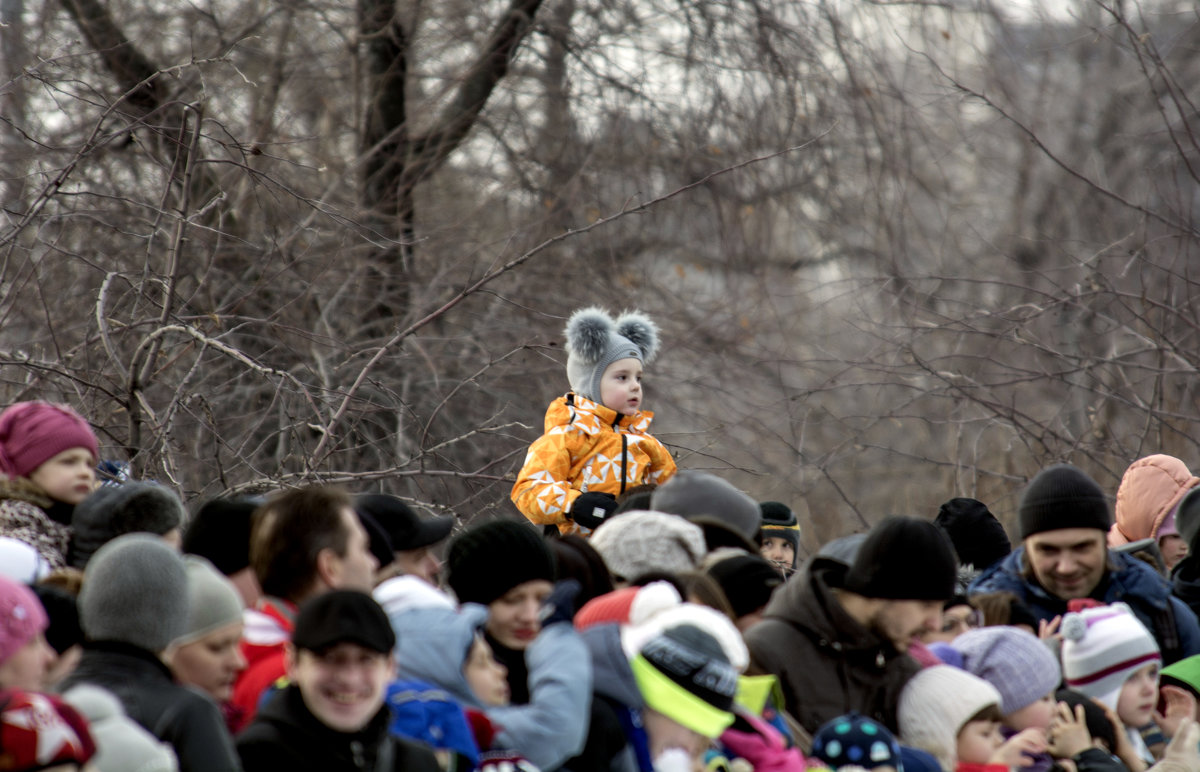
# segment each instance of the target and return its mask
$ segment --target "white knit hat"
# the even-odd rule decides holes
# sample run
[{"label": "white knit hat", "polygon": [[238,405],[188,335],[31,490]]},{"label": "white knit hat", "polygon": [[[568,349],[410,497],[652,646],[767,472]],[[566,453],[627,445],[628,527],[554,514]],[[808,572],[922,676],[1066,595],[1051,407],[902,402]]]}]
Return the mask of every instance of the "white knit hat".
[{"label": "white knit hat", "polygon": [[1064,680],[1067,687],[1099,700],[1115,711],[1120,691],[1126,680],[1147,663],[1162,661],[1156,640],[1123,602],[1067,614],[1064,618],[1060,629],[1063,636],[1062,657]]},{"label": "white knit hat", "polygon": [[702,529],[680,516],[650,511],[630,511],[611,517],[601,524],[592,535],[589,543],[599,552],[613,576],[633,580],[648,572],[679,572],[695,569],[706,553],[706,546]]},{"label": "white knit hat", "polygon": [[898,708],[898,720],[901,743],[930,752],[938,759],[944,769],[953,770],[956,765],[958,733],[971,717],[993,704],[998,710],[1002,697],[995,687],[981,678],[949,665],[937,665],[920,670],[906,685],[901,693]]}]

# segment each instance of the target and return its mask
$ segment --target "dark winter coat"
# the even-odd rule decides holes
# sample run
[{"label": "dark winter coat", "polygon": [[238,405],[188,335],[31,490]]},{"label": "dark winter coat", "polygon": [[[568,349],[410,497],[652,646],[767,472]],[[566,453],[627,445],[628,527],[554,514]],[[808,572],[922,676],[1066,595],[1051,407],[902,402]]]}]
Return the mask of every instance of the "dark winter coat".
[{"label": "dark winter coat", "polygon": [[776,592],[764,611],[764,619],[745,633],[753,669],[778,676],[787,711],[809,732],[815,733],[826,721],[853,711],[872,717],[897,733],[897,707],[901,689],[921,666],[905,652],[901,652],[888,640],[858,623],[841,606],[832,591],[840,586],[848,567],[839,561],[817,557]]},{"label": "dark winter coat", "polygon": [[178,758],[181,772],[237,772],[241,767],[222,714],[215,702],[206,695],[175,683],[169,669],[151,652],[124,643],[98,643],[86,645],[78,666],[58,688],[61,692],[81,683],[95,684],[109,691],[118,698],[127,714],[156,737],[172,746]]},{"label": "dark winter coat", "polygon": [[[385,705],[362,730],[352,733],[339,732],[323,724],[308,710],[297,686],[292,685],[274,695],[261,709],[252,723],[238,736],[236,744],[245,772],[274,772],[281,769],[290,772],[382,772],[386,769],[407,772],[441,772],[434,752],[424,746],[398,738],[388,732],[389,713]],[[381,765],[380,759],[389,756],[393,759],[391,765]]]},{"label": "dark winter coat", "polygon": [[[1171,585],[1148,564],[1125,553],[1109,551],[1109,557],[1116,569],[1107,572],[1090,597],[1103,603],[1123,602],[1127,604],[1142,623],[1156,637],[1166,665],[1200,652],[1200,625],[1194,612],[1184,603],[1171,595]],[[1052,595],[1031,578],[1026,578],[1025,549],[1021,547],[980,575],[969,587],[969,595],[1002,591],[1014,593],[1039,620],[1050,620],[1067,612],[1067,601]]]}]

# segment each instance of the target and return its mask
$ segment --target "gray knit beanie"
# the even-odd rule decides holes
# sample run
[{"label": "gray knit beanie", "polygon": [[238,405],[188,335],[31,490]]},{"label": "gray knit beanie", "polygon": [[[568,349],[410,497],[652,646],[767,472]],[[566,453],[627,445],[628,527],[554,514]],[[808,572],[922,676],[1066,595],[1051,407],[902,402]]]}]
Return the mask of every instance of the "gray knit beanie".
[{"label": "gray knit beanie", "polygon": [[86,637],[94,641],[124,642],[158,654],[185,632],[188,616],[188,579],[182,556],[158,537],[141,532],[117,537],[100,548],[88,564],[78,602],[81,627]]},{"label": "gray knit beanie", "polygon": [[636,311],[623,313],[614,321],[604,309],[590,307],[574,311],[566,326],[567,374],[572,391],[594,402],[600,402],[600,383],[605,369],[614,362],[626,358],[634,358],[646,364],[653,360],[658,350],[658,328],[648,317]]},{"label": "gray knit beanie", "polygon": [[184,506],[176,494],[166,487],[151,482],[131,482],[120,485],[100,488],[75,507],[72,517],[72,537],[69,562],[72,567],[83,569],[96,551],[104,544],[116,537],[126,533],[143,532],[161,535],[181,526],[185,515]]},{"label": "gray knit beanie", "polygon": [[188,614],[186,627],[182,635],[171,642],[171,646],[180,646],[197,641],[210,633],[242,620],[243,604],[241,598],[233,584],[208,560],[194,555],[184,556],[188,586]]},{"label": "gray knit beanie", "polygon": [[651,510],[682,516],[690,520],[702,517],[712,518],[752,543],[756,540],[762,521],[758,502],[725,480],[706,472],[685,469],[652,492]]}]

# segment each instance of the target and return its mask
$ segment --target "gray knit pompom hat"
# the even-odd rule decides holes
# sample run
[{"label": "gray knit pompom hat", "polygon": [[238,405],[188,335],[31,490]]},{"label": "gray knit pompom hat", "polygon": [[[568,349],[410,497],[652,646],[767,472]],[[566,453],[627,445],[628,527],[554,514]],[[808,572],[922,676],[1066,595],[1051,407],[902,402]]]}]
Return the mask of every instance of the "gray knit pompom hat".
[{"label": "gray knit pompom hat", "polygon": [[574,312],[566,324],[567,374],[572,391],[592,401],[600,402],[600,383],[604,372],[609,365],[621,359],[635,358],[644,364],[651,363],[658,351],[659,343],[658,328],[648,317],[637,311],[624,312],[614,320],[605,310],[597,307],[588,307]]},{"label": "gray knit pompom hat", "polygon": [[78,602],[80,626],[89,640],[127,643],[155,653],[164,651],[169,643],[185,633],[188,617],[188,579],[182,556],[159,537],[144,533],[133,533],[117,537],[100,548],[88,564]]}]

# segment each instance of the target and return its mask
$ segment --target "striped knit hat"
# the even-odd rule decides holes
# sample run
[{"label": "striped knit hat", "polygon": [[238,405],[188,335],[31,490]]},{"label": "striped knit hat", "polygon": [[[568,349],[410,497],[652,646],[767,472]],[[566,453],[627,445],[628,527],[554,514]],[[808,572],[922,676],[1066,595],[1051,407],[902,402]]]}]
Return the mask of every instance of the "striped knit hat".
[{"label": "striped knit hat", "polygon": [[1065,685],[1069,688],[1099,700],[1115,711],[1122,686],[1127,679],[1148,663],[1162,661],[1159,649],[1152,635],[1133,614],[1126,604],[1116,603],[1067,614],[1060,628],[1063,636],[1062,657]]}]

